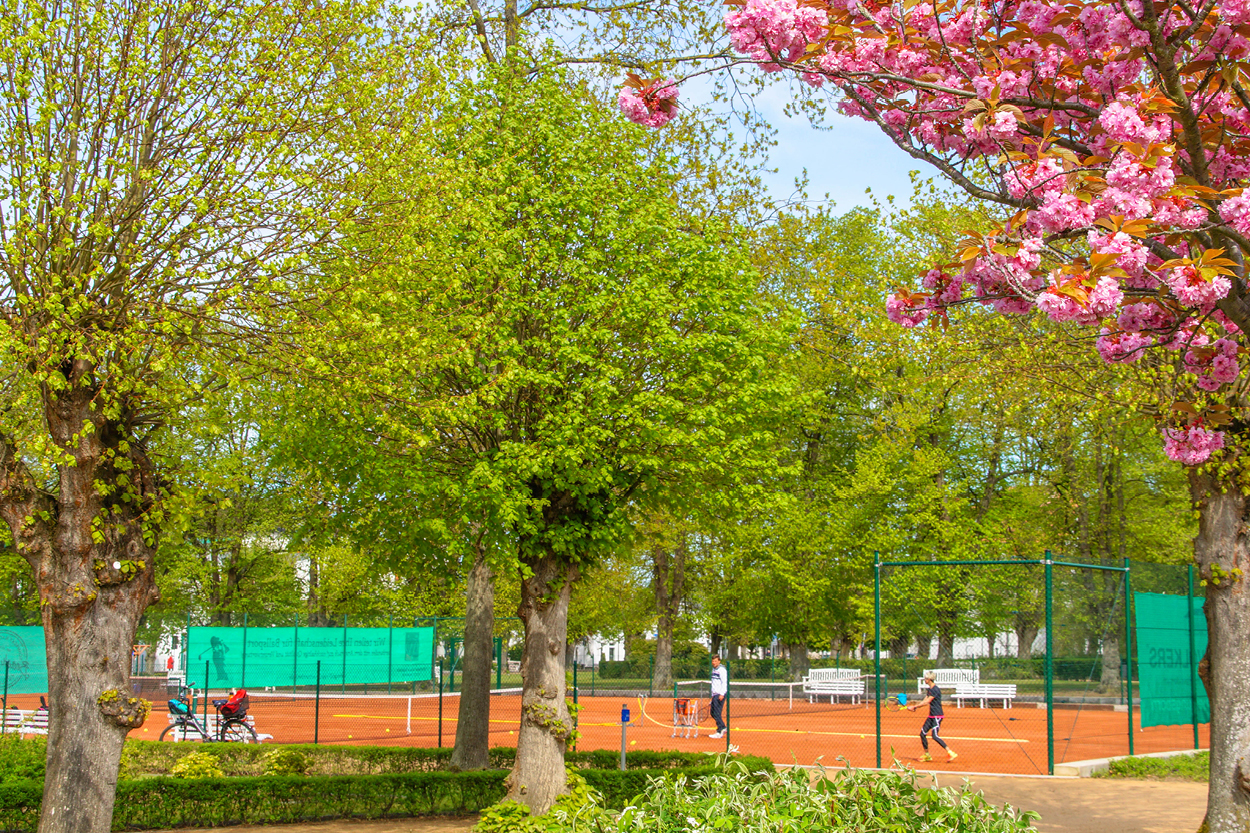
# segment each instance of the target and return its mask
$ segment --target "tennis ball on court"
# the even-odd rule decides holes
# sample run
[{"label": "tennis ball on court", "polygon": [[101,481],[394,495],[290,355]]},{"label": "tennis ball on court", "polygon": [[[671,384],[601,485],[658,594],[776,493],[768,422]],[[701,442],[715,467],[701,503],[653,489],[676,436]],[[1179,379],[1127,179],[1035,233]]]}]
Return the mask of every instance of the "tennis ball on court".
[{"label": "tennis ball on court", "polygon": [[389,733],[389,728],[387,728],[386,727],[385,732]]},{"label": "tennis ball on court", "polygon": [[861,739],[865,739],[866,736],[864,735],[860,735]]},{"label": "tennis ball on court", "polygon": [[630,743],[631,746],[636,745],[636,740],[631,740]]}]

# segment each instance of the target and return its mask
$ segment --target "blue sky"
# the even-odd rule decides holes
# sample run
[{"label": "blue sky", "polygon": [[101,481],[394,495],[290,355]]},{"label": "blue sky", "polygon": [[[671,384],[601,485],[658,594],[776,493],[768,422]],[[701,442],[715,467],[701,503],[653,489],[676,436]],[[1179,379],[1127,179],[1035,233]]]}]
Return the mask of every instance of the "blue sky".
[{"label": "blue sky", "polygon": [[793,183],[806,167],[810,183],[809,194],[812,199],[822,199],[826,193],[835,203],[839,213],[860,205],[869,205],[868,188],[881,201],[889,194],[906,203],[912,191],[908,171],[921,170],[926,179],[935,176],[936,172],[901,151],[872,123],[832,113],[825,119],[829,129],[816,130],[803,115],[791,118],[782,113],[787,94],[786,84],[776,84],[755,99],[759,110],[777,130],[777,144],[771,158],[771,166],[779,170],[765,179],[774,198],[785,199],[794,193]]}]

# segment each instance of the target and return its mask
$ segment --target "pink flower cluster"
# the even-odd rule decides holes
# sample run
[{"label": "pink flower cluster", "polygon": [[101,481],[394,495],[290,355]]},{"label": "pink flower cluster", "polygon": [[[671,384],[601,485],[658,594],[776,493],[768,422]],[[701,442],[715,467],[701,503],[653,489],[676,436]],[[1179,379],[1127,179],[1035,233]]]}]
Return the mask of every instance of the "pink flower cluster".
[{"label": "pink flower cluster", "polygon": [[[734,49],[756,61],[764,71],[773,72],[783,69],[777,61],[796,62],[805,55],[809,43],[817,42],[824,33],[828,21],[825,13],[812,5],[802,4],[797,0],[747,0],[742,6],[726,13],[724,19]],[[813,76],[808,82],[819,83],[820,76]]]},{"label": "pink flower cluster", "polygon": [[657,80],[638,89],[628,86],[622,88],[618,96],[618,107],[629,120],[637,124],[656,128],[661,127],[671,120],[676,111],[678,92],[675,79],[668,79],[663,81]]},{"label": "pink flower cluster", "polygon": [[[1015,212],[995,234],[967,243],[959,267],[925,272],[920,292],[900,291],[886,299],[887,317],[909,328],[960,303],[981,303],[1007,315],[1039,312],[1057,321],[1100,328],[1095,348],[1107,362],[1133,362],[1148,349],[1178,350],[1193,387],[1210,393],[1238,380],[1241,330],[1216,306],[1234,293],[1234,265],[1250,257],[1250,189],[1250,136],[1250,105],[1224,84],[1210,84],[1211,65],[1250,61],[1250,0],[1216,0],[1212,16],[1196,23],[1180,5],[1156,13],[1171,42],[1191,106],[1186,114],[1165,96],[1142,0],[1084,0],[1076,7],[1039,0],[921,0],[911,5],[882,0],[738,0],[724,18],[734,49],[769,72],[788,67],[809,84],[838,87],[842,113],[871,120],[896,142],[958,175],[975,161],[990,173],[977,184]],[[1220,432],[1200,426],[1168,430],[1168,454],[1191,465],[1224,443]],[[1213,251],[1220,246],[1242,246],[1240,254]],[[1197,123],[1200,147],[1194,146],[1189,123]]]},{"label": "pink flower cluster", "polygon": [[1185,369],[1197,376],[1197,384],[1202,390],[1213,391],[1218,390],[1221,386],[1234,382],[1239,374],[1238,345],[1229,338],[1221,338],[1208,347],[1195,347],[1187,351],[1185,358]]},{"label": "pink flower cluster", "polygon": [[1198,423],[1187,427],[1164,429],[1165,452],[1170,459],[1186,465],[1198,465],[1208,460],[1211,454],[1223,448],[1225,444],[1223,432],[1211,431]]},{"label": "pink flower cluster", "polygon": [[923,307],[917,307],[913,299],[897,294],[891,294],[886,301],[886,309],[888,320],[907,328],[912,328],[922,323],[928,316],[928,310]]}]

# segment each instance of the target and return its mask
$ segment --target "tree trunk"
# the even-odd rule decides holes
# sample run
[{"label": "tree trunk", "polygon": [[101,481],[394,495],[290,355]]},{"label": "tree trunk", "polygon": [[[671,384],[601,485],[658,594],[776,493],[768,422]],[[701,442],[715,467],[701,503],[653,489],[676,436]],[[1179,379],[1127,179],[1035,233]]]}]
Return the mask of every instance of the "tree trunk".
[{"label": "tree trunk", "polygon": [[930,658],[931,649],[933,640],[931,635],[925,635],[917,636],[917,658],[923,662],[927,662]]},{"label": "tree trunk", "polygon": [[664,692],[673,688],[672,659],[674,629],[685,590],[686,545],[684,538],[674,545],[671,554],[661,542],[652,548],[653,570],[653,582],[658,620],[654,675],[654,687]]},{"label": "tree trunk", "polygon": [[709,655],[719,655],[720,653],[723,638],[722,634],[714,630],[710,635],[710,640]]},{"label": "tree trunk", "polygon": [[1204,607],[1208,625],[1208,649],[1201,668],[1211,706],[1209,791],[1206,822],[1210,833],[1243,833],[1250,828],[1250,652],[1246,648],[1246,636],[1250,631],[1250,597],[1246,583],[1250,568],[1250,505],[1238,486],[1190,470],[1191,493],[1199,510],[1199,531],[1195,541],[1195,558],[1200,576],[1206,581],[1206,599]]},{"label": "tree trunk", "polygon": [[1104,693],[1118,693],[1121,685],[1120,666],[1121,660],[1119,650],[1118,635],[1112,631],[1106,635],[1102,641],[1101,650],[1101,674],[1099,690]]},{"label": "tree trunk", "polygon": [[1017,651],[1017,658],[1022,659],[1029,659],[1032,655],[1032,647],[1037,638],[1040,633],[1040,628],[1032,624],[1017,624],[1014,630],[1018,640]]},{"label": "tree trunk", "polygon": [[486,560],[484,550],[478,545],[473,565],[468,575],[463,648],[461,690],[455,745],[450,761],[452,769],[475,770],[487,768],[489,761],[489,734],[491,661],[494,615],[494,575]]},{"label": "tree trunk", "polygon": [[949,667],[953,661],[953,650],[954,636],[953,623],[950,623],[950,627],[941,627],[938,634],[938,654],[936,662],[939,667]]},{"label": "tree trunk", "polygon": [[789,667],[790,679],[799,680],[810,672],[810,660],[808,646],[804,643],[786,643],[789,654]]},{"label": "tree trunk", "polygon": [[152,558],[158,530],[147,520],[159,501],[150,463],[141,447],[104,415],[95,398],[101,393],[85,383],[92,369],[83,361],[74,362],[68,390],[60,395],[44,389],[45,418],[51,439],[74,462],[58,464],[55,492],[43,491],[29,472],[19,451],[5,438],[0,438],[0,514],[11,529],[18,550],[32,568],[40,593],[48,663],[49,726],[40,833],[107,833],[111,824],[121,750],[127,731],[143,724],[151,705],[130,693],[130,656],[141,613],[157,599]]},{"label": "tree trunk", "polygon": [[510,780],[508,797],[528,806],[535,815],[545,813],[565,788],[564,754],[573,726],[566,701],[565,655],[570,591],[580,572],[575,566],[549,553],[540,558],[525,562],[532,574],[522,581],[518,615],[523,621],[525,632],[521,665],[522,687],[522,706],[516,761]]}]

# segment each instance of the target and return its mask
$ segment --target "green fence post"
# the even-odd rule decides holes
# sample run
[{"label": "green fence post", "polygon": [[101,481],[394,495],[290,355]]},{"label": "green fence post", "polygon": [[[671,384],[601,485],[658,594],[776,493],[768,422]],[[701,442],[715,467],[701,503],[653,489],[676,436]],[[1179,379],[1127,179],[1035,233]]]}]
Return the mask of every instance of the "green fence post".
[{"label": "green fence post", "polygon": [[387,684],[387,693],[390,694],[392,690],[393,660],[393,615],[388,615],[388,661]]},{"label": "green fence post", "polygon": [[1125,557],[1123,561],[1125,572],[1125,613],[1127,676],[1127,703],[1128,725],[1128,752],[1130,756],[1134,754],[1133,709],[1133,645],[1131,621],[1131,574],[1129,557]]},{"label": "green fence post", "polygon": [[1197,702],[1197,693],[1196,644],[1193,611],[1194,579],[1194,566],[1192,562],[1188,567],[1187,613],[1189,636],[1189,650],[1191,701],[1191,716],[1193,729],[1194,749],[1200,748]]},{"label": "green fence post", "polygon": [[298,669],[298,622],[299,616],[297,612],[295,615],[294,638],[293,661],[293,678],[292,693],[295,693],[297,689]]},{"label": "green fence post", "polygon": [[[346,614],[344,614],[342,627],[343,635],[342,665],[341,688],[341,692],[345,694],[346,682],[347,648],[347,635],[348,619]],[[366,685],[365,690],[368,690]]]},{"label": "green fence post", "polygon": [[[591,670],[592,678],[592,697],[597,696],[595,695],[596,673],[596,657],[592,654],[591,660],[592,660]],[[673,688],[676,688],[675,683]]]},{"label": "green fence post", "polygon": [[731,689],[733,676],[730,672],[729,662],[725,662],[726,674],[726,694],[724,702],[724,709],[723,718],[725,722],[726,728],[724,733],[725,737],[726,752],[730,752],[730,741],[731,719],[730,715],[731,707]]},{"label": "green fence post", "polygon": [[[7,694],[9,682],[9,668],[10,662],[6,659],[4,670],[4,684],[2,705],[0,703],[0,712],[7,711]],[[1,713],[0,716],[0,733],[5,732],[5,722]]]},{"label": "green fence post", "polygon": [[191,625],[191,617],[188,612],[186,629],[183,647],[184,658],[182,664],[182,670],[184,678],[185,683],[190,676],[190,665],[191,657],[189,641],[189,632]]},{"label": "green fence post", "polygon": [[573,699],[573,704],[577,706],[578,700],[578,664],[575,659],[573,663],[572,675]]},{"label": "green fence post", "polygon": [[874,640],[875,644],[874,657],[876,744],[876,767],[881,769],[881,743],[882,735],[881,712],[881,663],[880,659],[881,647],[881,572],[880,556],[878,551],[874,551]]},{"label": "green fence post", "polygon": [[1048,768],[1048,775],[1054,775],[1054,728],[1053,724],[1054,712],[1053,683],[1053,645],[1054,641],[1053,614],[1053,565],[1050,551],[1046,551],[1044,562],[1046,639],[1044,672],[1045,680]]},{"label": "green fence post", "polygon": [[246,610],[243,615],[243,638],[242,661],[242,667],[240,684],[240,688],[246,688],[246,674],[247,650],[248,615]]},{"label": "green fence post", "polygon": [[208,724],[207,712],[209,696],[208,688],[209,672],[209,661],[205,660],[205,670],[203,686],[203,724],[207,730]]},{"label": "green fence post", "polygon": [[648,696],[653,695],[654,675],[655,654],[651,654],[650,659],[649,677]]},{"label": "green fence post", "polygon": [[442,747],[442,736],[443,694],[443,661],[441,657],[438,660],[438,748]]},{"label": "green fence post", "polygon": [[775,658],[776,638],[775,634],[770,643],[770,699],[776,700],[775,680]]},{"label": "green fence post", "polygon": [[503,648],[503,636],[495,637],[496,671],[496,689],[502,689],[502,669],[504,661]]},{"label": "green fence post", "polygon": [[316,666],[315,689],[314,735],[313,745],[318,744],[319,738],[319,711],[321,683],[321,660],[317,660]]}]

